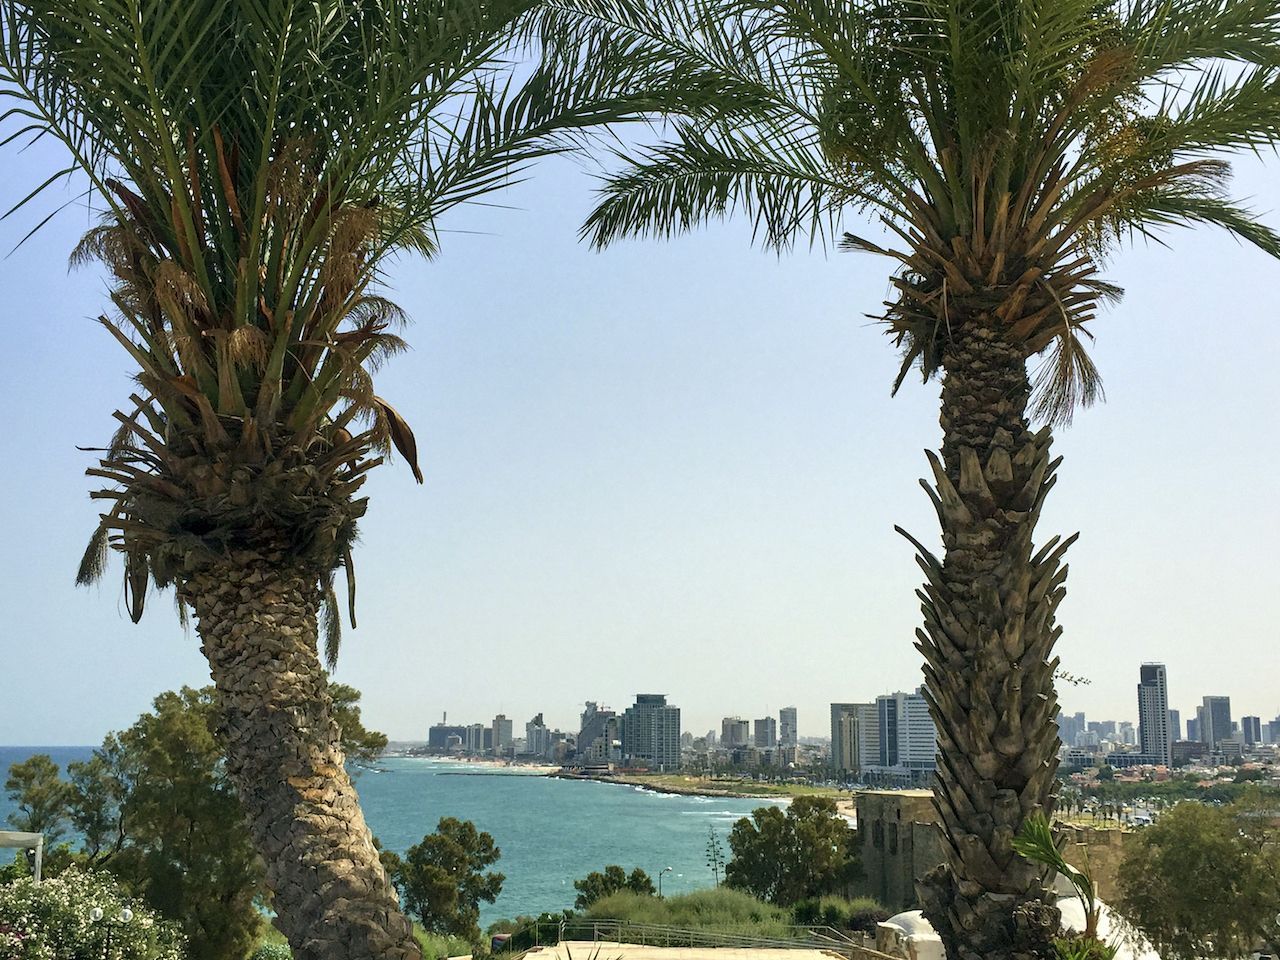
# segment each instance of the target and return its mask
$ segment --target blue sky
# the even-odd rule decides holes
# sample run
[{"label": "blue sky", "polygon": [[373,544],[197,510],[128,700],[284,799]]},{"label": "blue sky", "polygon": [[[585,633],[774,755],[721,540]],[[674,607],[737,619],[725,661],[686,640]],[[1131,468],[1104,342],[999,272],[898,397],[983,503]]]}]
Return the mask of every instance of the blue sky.
[{"label": "blue sky", "polygon": [[[888,396],[897,361],[886,336],[867,318],[888,294],[887,260],[802,249],[781,258],[752,248],[746,223],[722,224],[669,243],[631,242],[597,254],[575,240],[593,185],[580,166],[557,160],[502,198],[510,209],[465,209],[450,216],[440,259],[396,263],[389,292],[416,320],[407,335],[414,348],[384,371],[379,388],[415,425],[427,480],[419,488],[401,463],[376,472],[358,554],[360,628],[346,635],[338,677],[364,690],[367,720],[397,738],[420,737],[445,709],[457,721],[485,721],[501,710],[521,723],[537,712],[569,729],[586,698],[622,707],[636,691],[666,692],[684,711],[685,727],[701,734],[727,715],[760,716],[795,703],[802,735],[826,733],[826,704],[918,685],[916,569],[895,522],[934,544],[937,521],[916,481],[939,438],[936,383],[907,382],[897,399]],[[1080,414],[1057,441],[1065,460],[1040,533],[1080,531],[1061,616],[1063,667],[1092,681],[1061,692],[1064,707],[1100,718],[1134,719],[1138,663],[1167,662],[1172,705],[1187,714],[1204,694],[1230,694],[1235,715],[1280,713],[1280,600],[1273,556],[1280,530],[1274,478],[1280,465],[1277,263],[1209,229],[1169,234],[1172,249],[1144,245],[1117,254],[1107,273],[1128,295],[1093,325],[1109,402]],[[105,282],[95,269],[67,274],[66,255],[89,222],[85,210],[70,209],[1,263],[5,372],[0,388],[10,442],[0,485],[6,548],[0,556],[0,744],[90,743],[131,722],[157,692],[209,678],[194,635],[184,635],[166,598],[154,598],[140,627],[125,616],[116,569],[99,588],[75,588],[73,573],[96,516],[78,445],[101,445],[129,388],[127,358],[90,319],[103,311]],[[58,161],[52,149],[0,154],[0,200],[7,207]],[[1236,186],[1263,212],[1279,207],[1275,176],[1252,158],[1241,163]],[[6,253],[35,221],[21,214],[0,225],[0,247]]]}]

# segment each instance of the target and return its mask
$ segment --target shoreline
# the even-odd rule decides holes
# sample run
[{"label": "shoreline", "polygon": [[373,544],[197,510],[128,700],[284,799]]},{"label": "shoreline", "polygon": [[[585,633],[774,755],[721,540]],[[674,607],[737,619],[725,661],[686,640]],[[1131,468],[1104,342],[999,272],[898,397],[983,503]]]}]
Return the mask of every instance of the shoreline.
[{"label": "shoreline", "polygon": [[558,779],[589,781],[611,784],[630,786],[656,793],[699,797],[771,800],[786,803],[795,798],[764,793],[696,786],[683,786],[666,783],[653,783],[643,776],[581,773],[574,773],[557,767],[555,771],[545,775],[551,778]]},{"label": "shoreline", "polygon": [[[654,783],[643,775],[574,773],[558,767],[554,772],[546,774],[547,778],[596,782],[631,787],[656,793],[695,797],[762,800],[784,806],[789,805],[796,797],[790,796],[692,785],[686,786],[666,782]],[[835,797],[838,815],[856,826],[856,800],[852,798]]]}]

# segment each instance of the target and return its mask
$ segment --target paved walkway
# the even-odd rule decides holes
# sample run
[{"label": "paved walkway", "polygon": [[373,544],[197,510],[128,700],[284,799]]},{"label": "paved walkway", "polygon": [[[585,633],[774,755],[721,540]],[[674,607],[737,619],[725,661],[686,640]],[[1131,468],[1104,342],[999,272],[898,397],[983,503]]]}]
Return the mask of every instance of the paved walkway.
[{"label": "paved walkway", "polygon": [[557,945],[534,948],[525,956],[539,960],[709,960],[814,960],[830,960],[843,957],[838,952],[815,949],[791,949],[736,947],[662,947],[587,941],[564,941]]}]

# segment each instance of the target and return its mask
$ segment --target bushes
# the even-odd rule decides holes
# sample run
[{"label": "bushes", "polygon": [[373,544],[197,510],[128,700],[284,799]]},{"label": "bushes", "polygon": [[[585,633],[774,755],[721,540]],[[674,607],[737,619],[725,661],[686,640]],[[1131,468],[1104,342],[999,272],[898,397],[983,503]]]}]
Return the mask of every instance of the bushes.
[{"label": "bushes", "polygon": [[[54,960],[66,957],[102,957],[111,960],[181,960],[185,955],[183,937],[175,924],[157,919],[155,914],[137,901],[124,897],[114,879],[104,873],[82,872],[73,866],[56,878],[37,884],[30,878],[22,878],[0,888],[0,955],[7,960]],[[91,920],[91,910],[101,909],[103,920]],[[129,922],[118,921],[127,909],[133,913]]]},{"label": "bushes", "polygon": [[797,924],[829,926],[841,930],[873,933],[877,922],[889,919],[890,913],[875,900],[863,897],[850,900],[835,895],[819,898],[811,898],[798,902],[793,909],[794,920]]},{"label": "bushes", "polygon": [[292,960],[292,954],[286,943],[261,943],[251,956],[249,960]]},{"label": "bushes", "polygon": [[661,899],[623,891],[604,898],[593,905],[584,916],[589,919],[613,919],[686,928],[713,928],[721,932],[741,932],[762,937],[788,938],[791,919],[788,911],[765,903],[743,892],[722,887]]}]

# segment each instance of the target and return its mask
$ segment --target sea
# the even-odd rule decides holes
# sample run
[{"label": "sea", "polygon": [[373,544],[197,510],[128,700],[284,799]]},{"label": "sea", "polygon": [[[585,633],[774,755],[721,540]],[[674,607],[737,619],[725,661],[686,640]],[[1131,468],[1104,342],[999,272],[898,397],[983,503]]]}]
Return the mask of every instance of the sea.
[{"label": "sea", "polygon": [[[420,757],[385,757],[369,768],[352,769],[367,822],[385,847],[401,853],[433,831],[442,816],[470,820],[494,837],[502,858],[491,868],[505,874],[504,888],[494,904],[482,904],[481,926],[498,919],[572,908],[576,894],[572,881],[609,864],[644,869],[656,882],[659,872],[671,867],[663,876],[663,893],[675,894],[713,886],[714,878],[704,859],[710,829],[715,828],[727,853],[727,833],[735,822],[757,808],[777,801],[663,794],[628,785],[552,778],[512,768]],[[90,757],[90,747],[0,747],[0,774],[6,775],[10,764],[44,752],[60,765]],[[14,808],[12,801],[0,791],[0,830]]]}]

